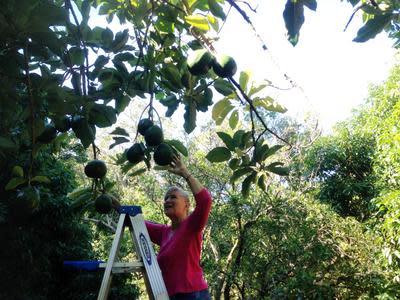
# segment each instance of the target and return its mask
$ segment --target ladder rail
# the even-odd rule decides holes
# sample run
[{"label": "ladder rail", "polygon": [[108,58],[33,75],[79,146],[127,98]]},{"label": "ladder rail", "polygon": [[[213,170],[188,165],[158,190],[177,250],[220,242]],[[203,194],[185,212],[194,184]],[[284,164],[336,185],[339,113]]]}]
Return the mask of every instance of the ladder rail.
[{"label": "ladder rail", "polygon": [[[99,267],[105,269],[100,289],[97,300],[106,300],[108,295],[113,273],[141,272],[144,278],[147,292],[151,300],[170,300],[166,288],[147,229],[145,225],[143,216],[140,207],[134,206],[122,206],[120,212],[120,216],[112,245],[107,263],[100,263]],[[122,236],[127,225],[129,228],[135,251],[139,261],[124,263],[126,262],[115,262],[120,246]]]},{"label": "ladder rail", "polygon": [[[145,226],[143,217],[140,213],[134,216],[130,216],[130,219],[132,226],[131,234],[136,248],[136,252],[140,255],[140,259],[143,263],[146,270],[144,274],[147,289],[154,299],[160,300],[169,299],[166,290],[165,284],[155,255],[154,250],[150,243],[151,243],[149,235]],[[137,231],[134,231],[133,228],[138,229]]]},{"label": "ladder rail", "polygon": [[120,246],[121,238],[124,228],[125,214],[121,214],[118,223],[114,239],[112,245],[108,260],[106,266],[101,285],[97,300],[106,300],[108,296],[109,288],[111,283],[112,275],[112,268]]}]

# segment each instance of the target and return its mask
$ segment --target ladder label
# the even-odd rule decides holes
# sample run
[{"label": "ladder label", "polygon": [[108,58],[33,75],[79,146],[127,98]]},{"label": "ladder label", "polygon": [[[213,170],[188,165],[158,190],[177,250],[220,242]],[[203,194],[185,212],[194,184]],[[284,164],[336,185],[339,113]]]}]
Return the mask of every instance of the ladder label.
[{"label": "ladder label", "polygon": [[148,241],[142,232],[139,236],[141,250],[144,257],[148,264],[149,265],[153,264],[152,263],[152,259],[151,255],[150,248]]}]

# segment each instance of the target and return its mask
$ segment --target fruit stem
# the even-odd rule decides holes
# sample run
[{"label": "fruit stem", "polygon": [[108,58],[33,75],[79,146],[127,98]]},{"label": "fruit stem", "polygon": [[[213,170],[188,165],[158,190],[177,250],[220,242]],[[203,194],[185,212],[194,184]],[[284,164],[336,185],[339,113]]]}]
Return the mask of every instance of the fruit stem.
[{"label": "fruit stem", "polygon": [[[144,113],[148,108],[150,106],[150,102],[143,110],[140,115],[139,118],[139,120],[141,120]],[[139,134],[138,128],[137,126],[136,134],[134,140],[135,142]]]},{"label": "fruit stem", "polygon": [[97,159],[96,146],[94,142],[92,142],[93,155],[94,159]]}]

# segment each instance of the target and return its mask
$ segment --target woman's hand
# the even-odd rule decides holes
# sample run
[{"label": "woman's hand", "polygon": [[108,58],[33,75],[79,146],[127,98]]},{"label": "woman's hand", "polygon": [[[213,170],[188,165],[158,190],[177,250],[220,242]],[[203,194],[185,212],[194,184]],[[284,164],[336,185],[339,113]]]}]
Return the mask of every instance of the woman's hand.
[{"label": "woman's hand", "polygon": [[175,154],[168,170],[170,172],[180,176],[186,179],[190,176],[190,174],[185,165],[182,161],[180,156],[177,153],[176,156]]},{"label": "woman's hand", "polygon": [[182,161],[179,155],[175,155],[172,161],[168,170],[170,172],[180,176],[184,178],[188,184],[193,194],[195,195],[204,188],[203,187],[202,185],[195,177],[191,175]]}]

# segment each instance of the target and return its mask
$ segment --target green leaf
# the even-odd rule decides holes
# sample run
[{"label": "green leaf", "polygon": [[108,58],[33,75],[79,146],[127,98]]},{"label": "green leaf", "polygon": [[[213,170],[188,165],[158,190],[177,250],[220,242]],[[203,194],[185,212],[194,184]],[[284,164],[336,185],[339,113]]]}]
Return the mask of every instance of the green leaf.
[{"label": "green leaf", "polygon": [[236,131],[233,136],[233,139],[235,147],[239,148],[241,146],[242,142],[242,138],[245,133],[245,131],[241,129],[237,131]]},{"label": "green leaf", "polygon": [[125,52],[117,54],[114,58],[114,60],[121,61],[134,61],[136,59],[134,55],[132,53],[128,52]]},{"label": "green leaf", "polygon": [[168,65],[164,67],[161,71],[161,72],[167,81],[168,80],[175,88],[179,89],[183,88],[181,81],[181,76],[179,72],[179,70],[176,66],[172,64],[168,64]]},{"label": "green leaf", "polygon": [[271,156],[281,149],[285,145],[275,145],[271,147],[266,149],[261,153],[261,157],[260,160],[263,161],[267,158]]},{"label": "green leaf", "polygon": [[253,157],[253,161],[258,162],[260,162],[266,158],[266,157],[265,153],[269,150],[269,146],[267,144],[263,144],[263,141],[259,142],[257,142],[256,147],[254,150]]},{"label": "green leaf", "polygon": [[245,167],[243,168],[237,169],[230,178],[230,182],[233,183],[238,179],[244,175],[248,173],[253,171],[254,170],[250,167]]},{"label": "green leaf", "polygon": [[287,29],[288,39],[293,46],[294,46],[298,43],[300,29],[304,22],[304,7],[302,1],[287,0],[283,14],[284,22],[285,20],[285,25]]},{"label": "green leaf", "polygon": [[124,129],[120,127],[116,127],[110,134],[115,135],[120,135],[124,136],[129,137],[129,133]]},{"label": "green leaf", "polygon": [[72,47],[68,50],[69,52],[69,54],[72,65],[83,65],[85,59],[84,50],[78,47]]},{"label": "green leaf", "polygon": [[131,100],[131,98],[127,95],[121,95],[123,96],[119,96],[115,98],[116,103],[115,107],[117,112],[120,113],[124,111],[125,109],[129,104]]},{"label": "green leaf", "polygon": [[269,111],[283,113],[287,112],[287,109],[278,103],[273,99],[271,97],[267,96],[268,97],[262,98],[255,97],[253,101],[253,105],[256,107],[261,107]]},{"label": "green leaf", "polygon": [[178,101],[177,97],[173,94],[171,94],[164,98],[160,99],[160,103],[167,107],[174,106],[176,105]]},{"label": "green leaf", "polygon": [[218,19],[212,15],[210,14],[207,15],[207,16],[209,24],[210,24],[213,29],[217,32],[219,31],[219,26]]},{"label": "green leaf", "polygon": [[141,168],[137,170],[136,170],[133,172],[127,175],[131,177],[140,175],[141,174],[142,174],[148,170],[145,168]]},{"label": "green leaf", "polygon": [[284,164],[280,162],[274,162],[267,166],[266,169],[267,170],[271,172],[281,176],[285,176],[289,175],[289,173],[290,169],[287,167],[282,167],[280,166]]},{"label": "green leaf", "polygon": [[16,177],[22,177],[24,176],[24,172],[22,167],[17,165],[13,167],[12,171],[12,175]]},{"label": "green leaf", "polygon": [[126,29],[122,32],[118,32],[115,36],[115,38],[111,44],[111,47],[114,53],[116,53],[123,49],[129,38],[129,33],[128,29]]},{"label": "green leaf", "polygon": [[209,31],[210,28],[209,27],[208,18],[204,16],[200,15],[188,15],[190,16],[185,16],[185,21],[189,24],[201,30],[205,31]]},{"label": "green leaf", "polygon": [[51,180],[46,176],[42,176],[38,175],[40,176],[34,176],[31,180],[31,182],[46,183],[51,183]]},{"label": "green leaf", "polygon": [[267,176],[264,174],[262,174],[258,179],[257,184],[262,191],[266,192],[267,188],[266,183]]},{"label": "green leaf", "polygon": [[113,137],[114,143],[109,146],[109,149],[111,149],[118,145],[123,143],[130,142],[130,140],[124,137]]},{"label": "green leaf", "polygon": [[269,82],[255,86],[251,85],[253,86],[251,87],[249,93],[248,91],[248,96],[250,97],[264,89],[266,87],[270,85],[271,83],[272,82]]},{"label": "green leaf", "polygon": [[230,159],[231,157],[231,153],[229,149],[225,147],[217,147],[213,149],[206,155],[206,159],[213,163],[226,161]]},{"label": "green leaf", "polygon": [[106,28],[106,29],[102,31],[101,35],[103,43],[107,46],[109,46],[111,45],[113,41],[113,37],[114,35],[112,31],[108,28]]},{"label": "green leaf", "polygon": [[14,149],[16,146],[13,141],[7,138],[1,137],[0,138],[0,148],[7,149]]},{"label": "green leaf", "polygon": [[178,140],[174,140],[176,139],[172,140],[165,140],[164,142],[168,144],[173,147],[183,155],[186,157],[188,156],[188,152],[187,148],[183,145],[183,143]]},{"label": "green leaf", "polygon": [[229,123],[230,127],[232,130],[235,129],[238,123],[239,119],[239,115],[238,110],[234,110],[231,115],[229,119]]},{"label": "green leaf", "polygon": [[359,0],[347,0],[352,4],[350,5],[354,6],[361,1]]},{"label": "green leaf", "polygon": [[303,4],[310,9],[314,11],[316,11],[317,7],[317,1],[315,0],[302,0]]},{"label": "green leaf", "polygon": [[216,0],[208,0],[208,5],[211,13],[215,16],[223,20],[227,19],[226,18],[226,16],[223,10],[223,9]]},{"label": "green leaf", "polygon": [[247,92],[247,89],[248,83],[252,74],[250,70],[246,70],[248,71],[242,71],[240,74],[239,81],[240,87],[241,87],[243,91]]},{"label": "green leaf", "polygon": [[43,29],[48,28],[55,25],[65,25],[67,20],[68,16],[67,10],[62,7],[56,5],[45,1],[43,1],[32,11],[30,20],[26,24],[27,26],[26,30],[29,32],[34,32],[43,31]]},{"label": "green leaf", "polygon": [[233,93],[235,90],[234,86],[228,81],[221,79],[217,79],[213,84],[213,85],[216,90],[216,91],[225,96],[227,96]]},{"label": "green leaf", "polygon": [[246,131],[242,136],[239,146],[239,148],[243,150],[249,147],[252,143],[251,138],[252,138],[252,134],[251,131]]},{"label": "green leaf", "polygon": [[66,46],[63,42],[54,32],[49,29],[44,30],[46,31],[32,33],[31,36],[32,40],[37,43],[43,45],[47,46],[52,52],[59,56],[61,56],[62,52],[61,49],[65,48]]},{"label": "green leaf", "polygon": [[375,15],[374,18],[370,19],[358,30],[356,38],[353,39],[354,42],[365,42],[373,38],[379,33],[389,24],[393,17],[393,15],[389,13],[390,14]]},{"label": "green leaf", "polygon": [[196,105],[195,105],[192,100],[188,105],[185,106],[184,121],[184,128],[186,132],[187,133],[191,133],[194,129],[196,126],[196,116],[197,112],[196,109]]},{"label": "green leaf", "polygon": [[213,119],[216,123],[218,125],[222,124],[222,123],[227,115],[234,107],[228,98],[225,98],[221,100],[214,105],[212,111],[212,117]]},{"label": "green leaf", "polygon": [[109,58],[103,55],[99,55],[96,60],[94,64],[96,69],[100,69],[104,67],[109,61]]},{"label": "green leaf", "polygon": [[86,21],[89,17],[90,9],[91,8],[90,1],[88,0],[84,0],[81,5],[81,12],[83,19],[86,19]]},{"label": "green leaf", "polygon": [[112,125],[116,122],[117,118],[116,117],[116,111],[113,107],[95,103],[97,104],[94,104],[89,113],[89,122],[101,128],[108,127]]},{"label": "green leaf", "polygon": [[257,175],[257,172],[255,171],[253,171],[252,174],[251,174],[247,177],[245,179],[242,183],[242,187],[241,192],[244,198],[246,198],[249,196],[251,184],[253,183]]},{"label": "green leaf", "polygon": [[77,138],[81,140],[82,145],[86,148],[94,141],[95,137],[95,128],[89,125],[89,124],[85,118],[79,117],[74,121],[73,119],[72,128]]},{"label": "green leaf", "polygon": [[81,196],[85,194],[92,194],[92,189],[89,187],[80,187],[76,189],[75,189],[71,192],[67,194],[67,198],[72,199],[70,200],[75,200]]},{"label": "green leaf", "polygon": [[5,187],[6,192],[7,191],[12,190],[19,186],[19,185],[23,184],[27,182],[27,179],[18,177],[14,177],[9,181]]},{"label": "green leaf", "polygon": [[235,149],[235,145],[232,137],[228,134],[224,132],[217,132],[217,134],[220,138],[225,144],[227,148],[231,151],[234,151]]},{"label": "green leaf", "polygon": [[239,166],[240,164],[240,160],[238,158],[234,158],[230,160],[228,166],[229,164],[229,166],[232,170],[236,170]]}]

